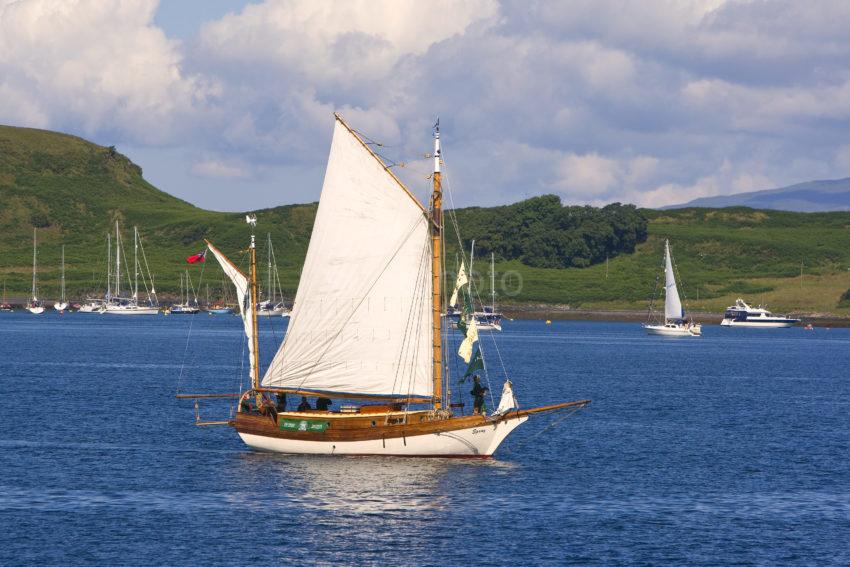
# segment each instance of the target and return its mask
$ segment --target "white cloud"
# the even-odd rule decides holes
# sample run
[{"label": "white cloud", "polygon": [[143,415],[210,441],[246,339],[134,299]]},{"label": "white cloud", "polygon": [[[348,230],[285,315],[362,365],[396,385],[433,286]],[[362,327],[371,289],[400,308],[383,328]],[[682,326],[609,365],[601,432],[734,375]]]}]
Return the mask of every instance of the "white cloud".
[{"label": "white cloud", "polygon": [[[251,201],[237,189],[264,186],[264,206],[318,196],[334,111],[340,111],[356,129],[386,144],[380,152],[409,166],[395,170],[418,192],[427,172],[430,126],[439,114],[457,204],[492,205],[554,190],[569,202],[630,201],[645,205],[675,204],[695,197],[773,187],[809,179],[846,176],[850,167],[847,146],[850,105],[849,3],[645,0],[573,0],[567,3],[481,0],[315,2],[311,0],[267,0],[209,22],[183,43],[170,39],[154,24],[155,1],[31,0],[0,2],[0,121],[69,131],[105,142],[160,149],[170,147],[196,160],[168,160],[167,168],[183,168],[166,189],[203,206],[210,193],[193,194],[185,180],[199,175],[220,182],[220,208],[229,182],[240,197],[234,209]],[[297,189],[288,179],[267,179],[284,173],[297,176]],[[144,171],[152,172],[160,161],[151,159]],[[164,168],[156,178],[169,179]]]},{"label": "white cloud", "polygon": [[71,129],[84,135],[97,135],[106,132],[122,132],[139,139],[154,142],[169,140],[181,123],[177,120],[205,95],[203,81],[182,74],[179,44],[169,39],[152,24],[156,1],[130,0],[118,3],[101,2],[97,0],[28,0],[6,4],[0,8],[0,90],[5,96],[0,112],[0,120],[15,124],[30,124]]}]

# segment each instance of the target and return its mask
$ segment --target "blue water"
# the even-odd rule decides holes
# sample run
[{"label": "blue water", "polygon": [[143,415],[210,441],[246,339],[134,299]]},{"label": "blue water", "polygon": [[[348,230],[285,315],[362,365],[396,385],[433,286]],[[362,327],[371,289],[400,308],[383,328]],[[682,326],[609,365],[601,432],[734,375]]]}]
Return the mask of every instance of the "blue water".
[{"label": "blue water", "polygon": [[[753,330],[706,327],[700,339],[646,337],[634,323],[509,321],[496,340],[523,406],[590,397],[591,407],[558,424],[561,415],[537,417],[516,430],[491,461],[291,457],[250,452],[227,427],[195,428],[193,403],[174,399],[179,384],[181,391],[231,391],[240,384],[240,326],[237,317],[165,317],[132,319],[80,314],[0,314],[0,564],[371,564],[394,565],[495,564],[849,564],[850,556],[850,330]],[[282,321],[263,322],[265,361],[282,335]],[[227,402],[205,401],[199,408],[204,419],[227,419]],[[485,351],[495,353],[489,338],[484,339]]]}]

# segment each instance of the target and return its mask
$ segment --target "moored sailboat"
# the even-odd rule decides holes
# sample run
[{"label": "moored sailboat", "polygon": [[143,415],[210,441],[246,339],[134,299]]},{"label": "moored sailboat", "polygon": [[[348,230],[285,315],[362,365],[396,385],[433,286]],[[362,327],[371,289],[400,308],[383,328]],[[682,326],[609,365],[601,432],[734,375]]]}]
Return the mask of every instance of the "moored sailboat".
[{"label": "moored sailboat", "polygon": [[[576,410],[590,403],[584,400],[520,410],[510,381],[505,382],[500,403],[493,414],[456,415],[444,382],[449,377],[441,313],[443,225],[439,132],[435,127],[433,188],[429,208],[424,207],[338,115],[317,215],[285,340],[261,380],[260,376],[257,331],[256,247],[253,233],[249,249],[251,270],[246,276],[211,243],[207,245],[235,285],[248,346],[252,387],[241,395],[235,419],[223,423],[233,426],[247,446],[261,450],[295,454],[490,457],[509,434],[533,414],[564,409]],[[270,394],[357,400],[364,405],[343,405],[339,411],[314,410],[293,412],[271,402]],[[215,395],[179,395],[184,398],[215,397]]]},{"label": "moored sailboat", "polygon": [[54,303],[54,309],[61,312],[68,308],[68,303],[66,300],[65,291],[65,248],[63,244],[61,255],[60,290],[60,300]]},{"label": "moored sailboat", "polygon": [[[644,329],[650,334],[670,336],[701,336],[701,325],[687,318],[680,299],[675,278],[670,249],[668,240],[665,240],[665,251],[664,266],[665,286],[664,290],[665,298],[664,319],[663,323],[650,321],[644,325]],[[650,317],[652,317],[651,308],[650,309]]]},{"label": "moored sailboat", "polygon": [[[118,222],[116,220],[115,225],[116,238],[115,253],[115,265],[114,294],[110,294],[101,309],[102,313],[112,315],[155,315],[159,313],[159,308],[152,276],[148,267],[144,249],[141,245],[138,229],[134,225],[134,278],[130,283],[132,287],[130,297],[122,297],[120,293],[121,289],[121,259],[124,252]],[[139,298],[139,279],[140,273],[146,290],[150,280],[151,287],[147,294],[147,305],[140,303]],[[141,272],[141,265],[139,257],[140,249],[142,258],[144,260],[145,272]]]},{"label": "moored sailboat", "polygon": [[33,265],[32,288],[32,296],[27,308],[28,311],[33,314],[40,314],[44,313],[44,309],[43,302],[38,298],[37,275],[37,229],[34,228],[33,233]]}]

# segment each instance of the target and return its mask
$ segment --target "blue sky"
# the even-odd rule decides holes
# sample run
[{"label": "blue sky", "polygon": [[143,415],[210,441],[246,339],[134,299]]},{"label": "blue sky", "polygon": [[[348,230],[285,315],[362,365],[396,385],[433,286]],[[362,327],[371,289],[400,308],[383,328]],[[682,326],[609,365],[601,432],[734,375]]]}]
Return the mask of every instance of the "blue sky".
[{"label": "blue sky", "polygon": [[355,128],[386,144],[385,155],[407,166],[396,171],[416,193],[425,193],[431,124],[440,115],[448,180],[456,205],[495,205],[552,192],[568,203],[632,202],[649,207],[676,203],[698,197],[770,188],[812,179],[847,177],[850,167],[850,3],[735,0],[581,0],[542,2],[481,0],[412,2],[393,0],[307,1],[137,0],[109,3],[96,0],[0,0],[0,123],[65,131],[118,148],[143,167],[147,179],[165,191],[209,209],[246,210],[318,199],[335,111],[341,112]]}]

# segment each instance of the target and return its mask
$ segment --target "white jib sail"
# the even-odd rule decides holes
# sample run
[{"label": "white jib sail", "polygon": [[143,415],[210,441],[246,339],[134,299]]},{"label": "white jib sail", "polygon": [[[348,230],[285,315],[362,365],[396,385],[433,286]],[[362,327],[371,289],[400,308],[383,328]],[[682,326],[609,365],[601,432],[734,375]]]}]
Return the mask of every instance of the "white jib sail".
[{"label": "white jib sail", "polygon": [[449,306],[456,306],[458,302],[458,295],[460,290],[463,286],[468,284],[468,278],[466,273],[465,266],[463,260],[462,260],[456,280],[455,286],[449,302]]},{"label": "white jib sail", "polygon": [[502,415],[507,412],[518,407],[518,403],[515,395],[512,389],[512,383],[507,379],[503,386],[503,390],[499,405],[493,415]]},{"label": "white jib sail", "polygon": [[249,282],[247,276],[240,271],[225,255],[209,242],[206,244],[215,257],[221,266],[224,273],[228,276],[235,286],[239,309],[243,324],[244,331],[247,338],[250,366],[250,376],[254,376],[254,349],[252,315],[252,311],[254,308],[250,299],[250,291]]},{"label": "white jib sail", "polygon": [[286,336],[262,381],[264,386],[305,389],[315,391],[386,396],[429,396],[433,395],[431,308],[431,252],[428,220],[424,209],[389,173],[346,126],[337,119],[319,205]]},{"label": "white jib sail", "polygon": [[665,320],[681,320],[684,316],[682,306],[678,292],[673,270],[671,256],[669,248],[669,242],[665,240]]}]

